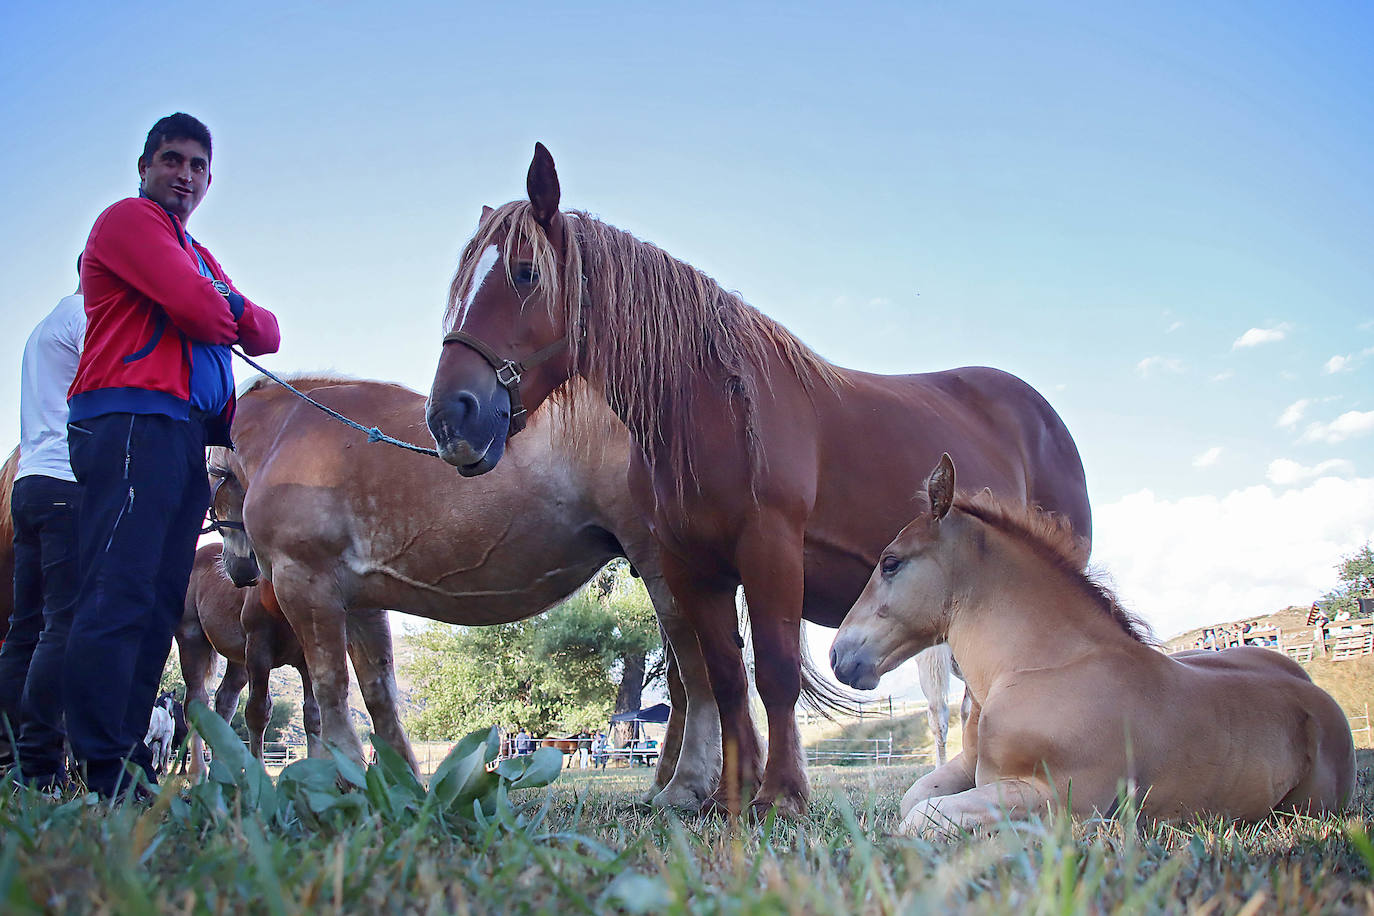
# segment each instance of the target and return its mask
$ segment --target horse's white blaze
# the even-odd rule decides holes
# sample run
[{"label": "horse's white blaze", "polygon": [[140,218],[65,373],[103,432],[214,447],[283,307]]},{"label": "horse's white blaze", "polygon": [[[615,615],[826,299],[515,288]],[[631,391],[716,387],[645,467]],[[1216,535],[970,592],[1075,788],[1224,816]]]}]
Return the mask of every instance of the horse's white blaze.
[{"label": "horse's white blaze", "polygon": [[499,255],[497,246],[493,244],[488,246],[482,253],[473,274],[473,280],[465,297],[455,325],[454,330],[461,330],[471,305],[481,288],[495,268]]}]

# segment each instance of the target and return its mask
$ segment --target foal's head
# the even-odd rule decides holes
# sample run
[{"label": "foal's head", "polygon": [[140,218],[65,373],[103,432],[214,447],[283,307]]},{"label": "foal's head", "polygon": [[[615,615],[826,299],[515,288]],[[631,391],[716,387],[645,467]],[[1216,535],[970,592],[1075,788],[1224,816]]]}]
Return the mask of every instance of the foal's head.
[{"label": "foal's head", "polygon": [[526,410],[532,412],[573,373],[568,343],[572,318],[568,304],[581,294],[581,267],[566,256],[567,223],[559,209],[560,187],[552,156],[538,143],[527,176],[528,201],[514,201],[495,210],[485,207],[478,231],[465,248],[451,289],[445,321],[446,335],[427,406],[427,422],[442,458],[468,477],[492,470],[502,457],[507,438],[523,428]]},{"label": "foal's head", "polygon": [[930,509],[916,518],[886,547],[862,594],[847,614],[838,631],[830,653],[831,666],[839,681],[860,689],[875,689],[882,675],[924,649],[945,640],[954,599],[950,574],[960,539],[949,530],[960,523],[949,515],[954,499],[955,472],[952,460],[945,454],[926,482]]},{"label": "foal's head", "polygon": [[259,569],[254,551],[243,524],[243,510],[246,490],[231,469],[212,459],[207,468],[210,479],[212,495],[210,512],[222,539],[221,557],[224,570],[234,585],[241,588],[255,584],[259,576]]}]

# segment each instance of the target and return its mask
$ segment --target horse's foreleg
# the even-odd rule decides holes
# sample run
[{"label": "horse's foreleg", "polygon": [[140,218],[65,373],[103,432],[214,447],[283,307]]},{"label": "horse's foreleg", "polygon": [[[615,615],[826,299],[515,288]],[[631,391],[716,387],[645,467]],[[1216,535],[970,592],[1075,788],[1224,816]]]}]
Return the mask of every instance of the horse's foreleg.
[{"label": "horse's foreleg", "polygon": [[363,746],[351,723],[348,705],[348,656],[345,612],[335,587],[323,576],[299,575],[300,566],[279,561],[274,566],[273,586],[278,603],[300,642],[319,706],[321,721],[321,754],[326,754],[326,745],[333,745],[361,765],[364,761]]},{"label": "horse's foreleg", "polygon": [[[216,656],[200,624],[195,610],[193,597],[188,596],[188,610],[175,635],[183,678],[186,688],[184,703],[187,708],[194,702],[209,705],[207,682]],[[190,730],[190,772],[192,777],[198,777],[204,773],[203,741],[198,731]]]},{"label": "horse's foreleg", "polygon": [[[669,733],[648,802],[654,806],[697,810],[715,788],[722,761],[720,718],[700,644],[695,629],[678,611],[661,578],[645,579],[656,608],[665,608],[658,617],[670,651],[669,685],[672,710],[670,714]],[[671,749],[669,738],[677,739]]]},{"label": "horse's foreleg", "polygon": [[419,766],[400,721],[391,632],[385,610],[368,610],[349,613],[347,619],[348,649],[363,698],[372,719],[374,733],[402,756],[418,776]]},{"label": "horse's foreleg", "polygon": [[248,673],[249,698],[245,711],[245,718],[249,734],[251,754],[258,759],[262,759],[265,730],[268,724],[272,708],[272,702],[269,689],[269,680],[275,653],[269,629],[262,627],[252,627],[246,634],[245,662]]},{"label": "horse's foreleg", "polygon": [[306,734],[308,756],[324,756],[325,750],[321,741],[321,713],[319,704],[315,697],[313,685],[307,666],[303,662],[296,667],[301,679],[303,694],[302,708],[303,728]]},{"label": "horse's foreleg", "polygon": [[1011,820],[1023,820],[1037,813],[1046,812],[1054,796],[1050,788],[1037,780],[1002,779],[955,794],[926,798],[915,804],[904,816],[899,829],[902,833],[913,836],[928,835],[952,836],[964,831],[988,830]]},{"label": "horse's foreleg", "polygon": [[671,590],[677,606],[695,633],[719,716],[722,766],[718,785],[706,804],[722,807],[731,813],[739,813],[745,799],[751,796],[756,784],[760,755],[759,740],[748,711],[748,683],[739,638],[735,596],[736,586],[732,583],[705,581],[665,552],[663,559],[665,581]]},{"label": "horse's foreleg", "polygon": [[785,519],[772,519],[760,524],[740,542],[738,564],[743,578],[754,643],[755,681],[768,718],[768,753],[762,786],[752,805],[758,815],[775,806],[782,815],[799,817],[805,814],[810,793],[795,712],[801,689],[801,610],[803,595],[802,548],[800,534],[791,531]]},{"label": "horse's foreleg", "polygon": [[216,691],[214,701],[214,711],[227,723],[231,723],[236,712],[240,695],[248,679],[248,673],[244,664],[228,661],[224,674]]}]

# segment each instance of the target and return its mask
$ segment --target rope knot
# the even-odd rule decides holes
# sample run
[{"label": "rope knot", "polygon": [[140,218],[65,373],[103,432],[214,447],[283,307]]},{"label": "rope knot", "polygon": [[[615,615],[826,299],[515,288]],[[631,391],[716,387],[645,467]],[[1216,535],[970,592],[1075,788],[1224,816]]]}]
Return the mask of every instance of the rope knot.
[{"label": "rope knot", "polygon": [[377,427],[373,427],[367,431],[368,442],[371,443],[382,441],[387,438]]}]

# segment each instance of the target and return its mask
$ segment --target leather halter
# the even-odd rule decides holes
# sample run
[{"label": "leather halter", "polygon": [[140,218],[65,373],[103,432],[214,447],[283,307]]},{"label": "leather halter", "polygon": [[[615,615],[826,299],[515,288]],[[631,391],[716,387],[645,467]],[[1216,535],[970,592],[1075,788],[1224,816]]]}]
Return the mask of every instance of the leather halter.
[{"label": "leather halter", "polygon": [[513,360],[501,357],[485,342],[463,331],[454,331],[444,336],[443,344],[458,343],[465,345],[481,356],[494,369],[497,382],[508,392],[511,408],[508,436],[514,436],[525,428],[527,420],[527,412],[520,397],[519,384],[524,373],[540,365],[570,345],[571,337],[564,336],[521,361]]},{"label": "leather halter", "polygon": [[216,477],[216,482],[212,488],[210,502],[207,508],[207,525],[202,529],[201,534],[206,534],[217,531],[230,530],[243,531],[246,535],[246,528],[243,523],[219,519],[214,506],[219,490],[232,475],[230,472],[212,466],[207,469],[210,476]]}]

